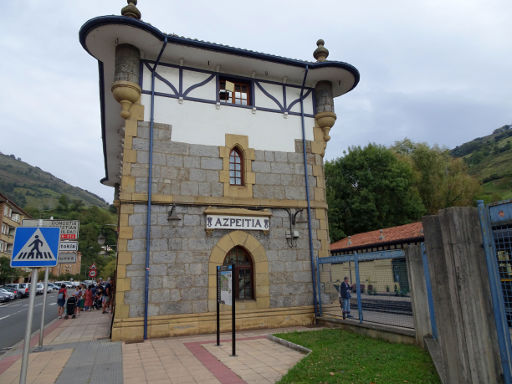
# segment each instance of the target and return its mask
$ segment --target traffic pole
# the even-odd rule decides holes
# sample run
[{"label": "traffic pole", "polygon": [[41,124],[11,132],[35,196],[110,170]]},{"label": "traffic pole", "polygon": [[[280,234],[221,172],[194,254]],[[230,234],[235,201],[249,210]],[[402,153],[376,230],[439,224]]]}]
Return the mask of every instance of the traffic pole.
[{"label": "traffic pole", "polygon": [[39,348],[43,348],[44,327],[45,315],[47,296],[48,281],[49,273],[49,269],[47,266],[45,269],[44,284],[43,305],[42,309],[41,322],[40,328],[39,343]]},{"label": "traffic pole", "polygon": [[26,327],[24,344],[22,361],[19,384],[26,384],[26,379],[28,367],[28,360],[30,345],[30,338],[31,334],[32,322],[35,300],[38,268],[32,268],[31,283],[29,297],[29,304],[27,316],[27,323]]}]

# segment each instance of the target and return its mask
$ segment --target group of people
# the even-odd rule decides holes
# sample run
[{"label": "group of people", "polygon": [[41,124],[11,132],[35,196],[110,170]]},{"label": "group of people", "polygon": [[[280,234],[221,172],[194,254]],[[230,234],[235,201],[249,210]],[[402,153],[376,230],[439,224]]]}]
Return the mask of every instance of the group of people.
[{"label": "group of people", "polygon": [[74,318],[79,315],[81,311],[102,310],[104,314],[111,312],[112,285],[111,285],[110,277],[106,282],[101,281],[96,285],[90,285],[80,284],[73,288],[69,292],[65,284],[62,284],[57,296],[58,312],[59,319],[63,318]]}]

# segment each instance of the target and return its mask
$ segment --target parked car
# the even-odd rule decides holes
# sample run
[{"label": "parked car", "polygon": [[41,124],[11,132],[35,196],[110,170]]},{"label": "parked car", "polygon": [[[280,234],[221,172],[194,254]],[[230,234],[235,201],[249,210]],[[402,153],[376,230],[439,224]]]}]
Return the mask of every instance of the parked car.
[{"label": "parked car", "polygon": [[16,295],[15,294],[11,292],[6,289],[2,288],[0,288],[0,293],[5,294],[9,297],[9,300],[12,300],[16,299]]},{"label": "parked car", "polygon": [[37,283],[36,286],[36,294],[39,295],[45,294],[44,293],[44,284],[42,283]]},{"label": "parked car", "polygon": [[20,297],[28,297],[29,295],[29,284],[27,283],[13,283],[11,284],[6,284],[6,287],[13,288],[19,291]]},{"label": "parked car", "polygon": [[6,293],[0,292],[0,303],[6,302],[10,301],[10,296]]},{"label": "parked car", "polygon": [[22,297],[23,295],[17,289],[6,286],[2,286],[2,288],[7,290],[7,291],[11,292],[15,295],[15,299],[18,299]]},{"label": "parked car", "polygon": [[48,292],[54,291],[58,291],[60,288],[60,286],[55,285],[57,284],[51,283],[49,282],[48,284],[49,290]]}]

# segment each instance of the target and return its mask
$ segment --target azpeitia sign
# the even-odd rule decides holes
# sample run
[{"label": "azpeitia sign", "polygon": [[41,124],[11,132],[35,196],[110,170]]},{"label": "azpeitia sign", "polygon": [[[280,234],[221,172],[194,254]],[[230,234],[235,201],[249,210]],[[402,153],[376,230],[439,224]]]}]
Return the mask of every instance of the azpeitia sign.
[{"label": "azpeitia sign", "polygon": [[268,231],[270,228],[270,219],[267,217],[245,216],[236,216],[214,215],[206,215],[206,230],[221,229],[228,229],[251,230],[257,230]]}]

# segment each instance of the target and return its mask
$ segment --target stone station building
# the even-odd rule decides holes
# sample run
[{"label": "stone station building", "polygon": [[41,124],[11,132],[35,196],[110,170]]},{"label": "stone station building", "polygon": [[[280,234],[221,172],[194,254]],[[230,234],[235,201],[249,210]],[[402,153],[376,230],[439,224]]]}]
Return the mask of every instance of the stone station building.
[{"label": "stone station building", "polygon": [[[216,269],[218,265],[235,263],[235,281],[237,328],[241,329],[312,324],[315,313],[315,258],[329,255],[329,243],[323,157],[330,130],[336,119],[333,98],[348,92],[358,84],[359,72],[352,66],[342,62],[326,60],[328,53],[321,39],[314,53],[317,62],[302,61],[166,34],[142,20],[135,1],[129,1],[121,16],[105,16],[88,20],[80,31],[80,43],[99,62],[101,117],[106,176],[101,182],[115,188],[115,203],[119,210],[119,229],[115,308],[112,336],[113,340],[137,340],[142,338],[211,332],[215,331],[216,290]],[[229,311],[220,319],[223,330],[230,329]]]}]

